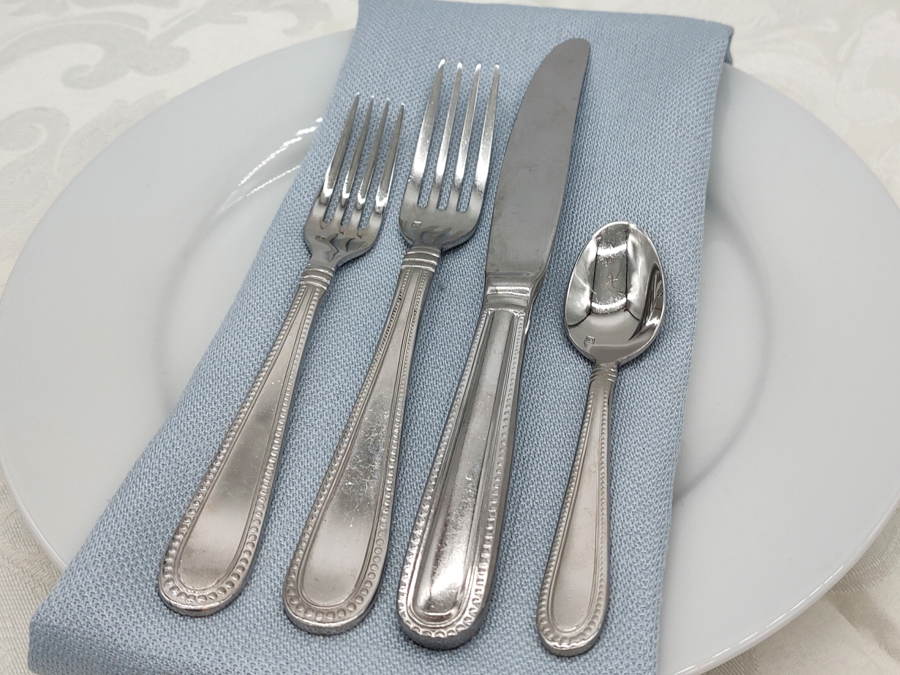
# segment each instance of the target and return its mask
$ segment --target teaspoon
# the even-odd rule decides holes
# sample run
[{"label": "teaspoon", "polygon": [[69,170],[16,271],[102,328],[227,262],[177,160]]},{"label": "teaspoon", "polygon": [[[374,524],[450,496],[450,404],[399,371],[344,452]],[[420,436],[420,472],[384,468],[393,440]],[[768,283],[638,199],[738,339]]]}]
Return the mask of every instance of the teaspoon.
[{"label": "teaspoon", "polygon": [[579,442],[542,585],[537,610],[537,627],[545,648],[558,656],[573,656],[589,650],[597,640],[605,616],[608,594],[608,442],[610,401],[619,366],[639,356],[657,336],[665,308],[664,278],[658,255],[649,237],[632,223],[616,222],[603,226],[592,236],[577,260],[570,278],[565,307],[565,321],[570,340],[593,365]]}]

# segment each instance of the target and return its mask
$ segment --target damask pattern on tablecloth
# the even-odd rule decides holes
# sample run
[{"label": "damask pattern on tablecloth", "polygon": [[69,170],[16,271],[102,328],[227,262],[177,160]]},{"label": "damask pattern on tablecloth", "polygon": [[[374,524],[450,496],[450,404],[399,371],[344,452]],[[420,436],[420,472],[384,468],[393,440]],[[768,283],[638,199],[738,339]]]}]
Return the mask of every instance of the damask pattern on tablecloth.
[{"label": "damask pattern on tablecloth", "polygon": [[78,172],[127,128],[176,95],[225,70],[279,48],[331,32],[352,28],[357,10],[354,0],[1,0],[0,5],[0,125],[0,293],[19,253],[42,215]]},{"label": "damask pattern on tablecloth", "polygon": [[26,673],[22,659],[22,653],[27,640],[27,620],[49,591],[60,573],[41,550],[27,529],[23,520],[16,510],[4,481],[0,480],[0,671],[11,674]]},{"label": "damask pattern on tablecloth", "polygon": [[[55,199],[84,166],[124,131],[171,98],[221,72],[253,58],[303,40],[354,26],[357,6],[353,0],[0,0],[0,293],[29,234]],[[589,9],[680,14],[732,24],[736,30],[732,49],[735,65],[789,95],[833,129],[864,159],[898,202],[900,198],[900,4],[895,0],[538,0],[526,3]],[[831,591],[793,622],[757,646],[711,672],[717,675],[759,675],[900,674],[900,515],[895,515],[870,550]],[[27,620],[59,575],[28,532],[6,486],[0,478],[0,673],[26,674]]]}]

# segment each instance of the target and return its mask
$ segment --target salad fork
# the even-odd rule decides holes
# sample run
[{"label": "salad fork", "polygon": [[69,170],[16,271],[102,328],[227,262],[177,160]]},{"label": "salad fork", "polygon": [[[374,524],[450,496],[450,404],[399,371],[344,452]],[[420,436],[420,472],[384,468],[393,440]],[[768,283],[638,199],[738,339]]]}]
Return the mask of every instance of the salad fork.
[{"label": "salad fork", "polygon": [[[390,192],[404,110],[399,110],[367,223],[363,219],[390,107],[386,101],[358,190],[352,195],[369,131],[373,99],[368,104],[353,155],[348,152],[359,105],[359,94],[353,100],[336,149],[303,230],[310,255],[288,313],[273,345],[177,527],[161,562],[157,587],[164,603],[177,612],[191,616],[209,615],[229,605],[243,589],[258,548],[285,433],[299,368],[313,318],[338,266],[367,252],[376,241]],[[341,189],[334,200],[336,186],[348,154],[351,160]],[[333,217],[326,218],[333,202]]]},{"label": "salad fork", "polygon": [[411,360],[424,301],[442,252],[467,240],[473,234],[480,214],[490,162],[500,69],[495,66],[481,134],[469,205],[461,204],[482,65],[476,65],[465,114],[447,205],[440,206],[462,77],[462,65],[458,63],[431,188],[422,188],[440,99],[445,61],[440,61],[427,104],[400,213],[400,229],[411,245],[404,256],[393,300],[372,361],[355,404],[314,503],[287,574],[283,592],[284,607],[290,619],[306,631],[319,634],[341,633],[358,624],[369,610],[382,577],[390,531],[396,469]]}]

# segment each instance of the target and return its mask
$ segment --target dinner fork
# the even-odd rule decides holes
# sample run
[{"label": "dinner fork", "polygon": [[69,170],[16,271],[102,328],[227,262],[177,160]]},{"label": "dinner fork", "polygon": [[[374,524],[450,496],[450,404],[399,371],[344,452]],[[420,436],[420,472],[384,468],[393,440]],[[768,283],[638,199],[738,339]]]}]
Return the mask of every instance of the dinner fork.
[{"label": "dinner fork", "polygon": [[440,103],[445,62],[440,61],[425,111],[399,216],[401,232],[411,245],[404,256],[393,300],[372,361],[335,453],[316,497],[287,574],[283,591],[284,608],[292,621],[305,630],[323,635],[343,632],[358,624],[369,610],[382,577],[390,531],[396,469],[411,360],[424,301],[442,252],[467,240],[473,234],[481,211],[491,154],[500,68],[495,66],[474,167],[471,195],[466,206],[461,200],[467,177],[468,152],[473,128],[481,70],[479,63],[474,72],[459,143],[459,148],[446,207],[441,202],[462,77],[462,65],[458,63],[431,187],[423,187],[436,114]]},{"label": "dinner fork", "polygon": [[[179,523],[161,562],[158,580],[159,593],[166,606],[188,616],[207,616],[229,605],[243,589],[258,548],[285,433],[299,367],[313,319],[337,267],[369,250],[378,236],[391,187],[403,115],[401,105],[369,214],[365,209],[380,152],[390,104],[386,101],[357,193],[352,195],[369,130],[374,99],[368,101],[362,126],[352,156],[348,151],[359,105],[359,94],[354,98],[337,145],[303,230],[310,255],[289,310],[271,349]],[[350,163],[341,189],[333,200],[341,169],[349,155]],[[333,216],[326,217],[334,201]]]}]

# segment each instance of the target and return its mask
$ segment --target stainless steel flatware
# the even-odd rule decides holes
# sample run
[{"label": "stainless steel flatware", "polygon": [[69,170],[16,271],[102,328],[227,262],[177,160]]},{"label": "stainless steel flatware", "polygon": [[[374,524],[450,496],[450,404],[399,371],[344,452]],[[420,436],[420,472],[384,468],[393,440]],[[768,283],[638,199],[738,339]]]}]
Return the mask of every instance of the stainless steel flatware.
[{"label": "stainless steel flatware", "polygon": [[609,405],[619,366],[644,352],[658,334],[665,308],[664,278],[659,257],[649,237],[632,223],[614,222],[598,230],[581,253],[572,271],[565,306],[565,322],[571,342],[593,365],[581,433],[552,548],[548,561],[538,603],[537,626],[542,642],[550,652],[563,656],[577,655],[593,647],[604,621],[608,595],[608,451]]},{"label": "stainless steel flatware", "polygon": [[[396,471],[411,360],[423,304],[442,252],[467,240],[474,232],[481,210],[490,161],[500,68],[495,67],[474,168],[471,195],[467,205],[461,204],[482,65],[476,66],[465,114],[455,167],[446,165],[462,79],[462,65],[458,63],[431,189],[421,189],[441,96],[444,62],[440,61],[424,115],[400,214],[400,230],[411,245],[403,259],[394,297],[369,370],[306,523],[284,583],[283,600],[286,613],[295,624],[311,633],[330,634],[346,631],[359,623],[370,609],[381,580],[389,540]],[[446,208],[439,208],[446,171],[453,171]],[[423,197],[427,202],[425,207],[418,206]]]},{"label": "stainless steel flatware", "polygon": [[[386,102],[357,192],[352,194],[369,132],[373,101],[369,101],[356,147],[352,154],[348,151],[359,104],[359,95],[354,98],[336,149],[326,171],[322,186],[303,230],[311,255],[283,324],[270,351],[208,469],[176,529],[160,565],[158,588],[163,602],[177,612],[194,617],[211,614],[227,606],[242,590],[253,562],[262,533],[278,461],[286,431],[298,371],[312,320],[337,267],[369,250],[377,238],[391,186],[403,114],[401,105],[367,222],[362,221],[390,108]],[[327,216],[346,157],[351,161],[330,220]]]},{"label": "stainless steel flatware", "polygon": [[532,305],[542,283],[553,242],[565,190],[574,127],[590,46],[585,40],[573,39],[556,46],[546,57],[529,83],[516,118],[503,161],[494,206],[485,276],[485,295],[473,343],[453,402],[416,517],[399,586],[397,606],[403,629],[413,640],[431,648],[453,648],[474,636],[483,620],[496,565],[508,483],[523,351]]}]

